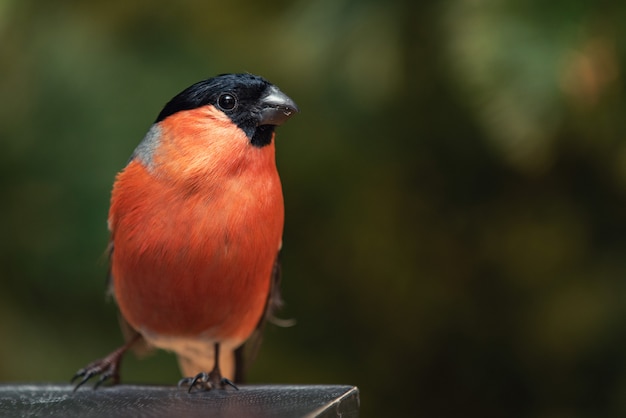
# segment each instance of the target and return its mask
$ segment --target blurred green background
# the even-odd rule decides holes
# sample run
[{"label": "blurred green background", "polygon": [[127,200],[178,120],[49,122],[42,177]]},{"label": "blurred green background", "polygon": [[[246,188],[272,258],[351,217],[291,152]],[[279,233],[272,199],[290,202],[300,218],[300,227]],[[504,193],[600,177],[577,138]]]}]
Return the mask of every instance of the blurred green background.
[{"label": "blurred green background", "polygon": [[[264,345],[250,376],[251,383],[352,384],[361,388],[362,416],[626,417],[626,132],[624,77],[626,5],[619,2],[512,0],[433,0],[167,1],[60,1],[0,0],[0,229],[0,381],[67,381],[77,369],[121,344],[114,305],[104,298],[106,221],[111,183],[166,101],[195,81],[223,72],[252,72],[270,79],[297,102],[303,112],[278,130],[277,153],[286,201],[283,291],[287,304],[281,316],[299,321],[291,328],[267,327]],[[180,377],[173,357],[164,352],[140,361],[129,355],[121,369],[126,382],[173,383]]]}]

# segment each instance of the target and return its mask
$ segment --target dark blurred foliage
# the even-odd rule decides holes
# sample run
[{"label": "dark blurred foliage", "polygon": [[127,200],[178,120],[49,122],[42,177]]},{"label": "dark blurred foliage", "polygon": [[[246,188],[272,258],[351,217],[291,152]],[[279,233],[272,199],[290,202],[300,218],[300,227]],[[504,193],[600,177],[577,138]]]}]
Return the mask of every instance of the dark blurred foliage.
[{"label": "dark blurred foliage", "polygon": [[[490,0],[408,1],[341,0],[287,1],[59,1],[3,0],[0,4],[0,232],[0,379],[7,381],[66,381],[78,368],[121,344],[114,305],[104,298],[106,220],[111,182],[166,101],[187,85],[217,73],[249,71],[267,77],[297,101],[303,112],[278,130],[278,158],[286,199],[283,317],[298,319],[295,328],[269,327],[250,382],[355,384],[362,390],[362,416],[593,417],[626,415],[626,136],[624,76],[626,6],[618,2]],[[173,384],[179,377],[174,357],[163,352],[139,361],[130,355],[122,367],[125,381]]]}]

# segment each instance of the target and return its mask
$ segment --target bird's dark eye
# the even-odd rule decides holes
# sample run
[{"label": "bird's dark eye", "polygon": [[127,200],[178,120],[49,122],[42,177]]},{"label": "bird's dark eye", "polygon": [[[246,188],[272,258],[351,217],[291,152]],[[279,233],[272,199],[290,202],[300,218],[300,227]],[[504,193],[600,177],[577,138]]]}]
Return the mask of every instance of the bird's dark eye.
[{"label": "bird's dark eye", "polygon": [[223,110],[228,111],[232,110],[236,107],[237,103],[237,97],[230,93],[224,93],[219,96],[217,103],[219,107]]}]

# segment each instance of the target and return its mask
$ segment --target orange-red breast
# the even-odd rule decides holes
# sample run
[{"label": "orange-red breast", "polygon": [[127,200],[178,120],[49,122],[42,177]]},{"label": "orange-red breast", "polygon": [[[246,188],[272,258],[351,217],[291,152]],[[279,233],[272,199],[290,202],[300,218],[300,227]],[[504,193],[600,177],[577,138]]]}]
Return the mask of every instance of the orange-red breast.
[{"label": "orange-red breast", "polygon": [[235,352],[261,324],[278,300],[278,255],[281,245],[284,217],[282,189],[275,162],[274,130],[299,110],[293,101],[265,79],[249,74],[225,74],[193,84],[168,102],[135,151],[126,167],[117,175],[113,188],[108,223],[111,234],[110,251],[110,289],[118,304],[127,338],[126,344],[103,359],[95,361],[79,371],[75,377],[82,377],[76,388],[95,375],[100,375],[97,385],[108,379],[119,381],[118,369],[122,355],[129,347],[141,343],[175,352],[184,376],[183,383],[209,388],[221,387],[235,379]]}]

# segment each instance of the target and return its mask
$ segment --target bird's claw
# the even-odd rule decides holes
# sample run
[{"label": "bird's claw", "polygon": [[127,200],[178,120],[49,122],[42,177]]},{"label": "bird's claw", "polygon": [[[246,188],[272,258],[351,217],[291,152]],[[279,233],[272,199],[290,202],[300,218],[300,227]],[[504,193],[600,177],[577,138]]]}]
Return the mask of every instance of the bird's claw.
[{"label": "bird's claw", "polygon": [[85,367],[77,371],[70,382],[72,383],[81,376],[82,378],[76,385],[73,390],[75,391],[94,376],[100,376],[92,388],[95,390],[105,382],[111,380],[113,384],[117,384],[119,381],[119,372],[118,374],[119,366],[120,356],[110,355],[102,359],[97,360],[89,364]]},{"label": "bird's claw", "polygon": [[189,386],[188,392],[191,393],[191,392],[195,386],[200,390],[226,389],[226,386],[230,386],[236,390],[240,389],[230,380],[221,376],[220,372],[215,370],[209,373],[202,372],[193,377],[188,377],[181,379],[178,383],[178,387]]}]

